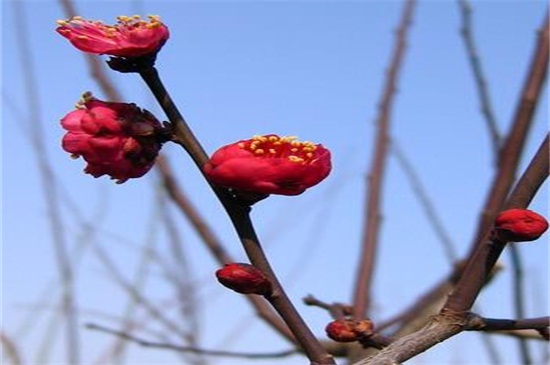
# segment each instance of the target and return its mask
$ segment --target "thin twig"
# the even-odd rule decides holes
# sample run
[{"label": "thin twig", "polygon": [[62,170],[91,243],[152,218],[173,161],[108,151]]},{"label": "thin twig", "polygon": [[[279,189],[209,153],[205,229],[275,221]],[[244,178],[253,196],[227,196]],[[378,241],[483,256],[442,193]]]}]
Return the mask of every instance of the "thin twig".
[{"label": "thin twig", "polygon": [[[168,237],[170,255],[173,260],[173,265],[163,265],[163,269],[167,272],[174,286],[174,289],[180,310],[181,319],[182,323],[186,323],[188,328],[184,339],[189,346],[194,347],[198,347],[199,335],[198,309],[197,296],[198,289],[194,282],[195,279],[192,274],[192,269],[186,255],[181,237],[177,229],[176,224],[168,211],[168,201],[166,191],[163,190],[159,193],[158,203],[163,224],[165,226]],[[193,356],[188,360],[191,364],[200,365],[205,363],[204,359],[199,356]],[[169,266],[173,267],[172,270]]]},{"label": "thin twig", "polygon": [[191,346],[183,346],[167,343],[159,342],[155,342],[143,339],[123,331],[118,331],[96,324],[89,323],[85,326],[89,329],[95,330],[111,334],[133,342],[145,347],[167,349],[183,352],[187,352],[204,355],[222,357],[258,359],[270,359],[286,357],[297,353],[299,350],[293,349],[284,351],[268,353],[256,353],[238,352],[214,350],[203,349]]},{"label": "thin twig", "polygon": [[512,320],[508,319],[504,319],[484,318],[479,316],[470,321],[469,326],[464,329],[469,330],[496,331],[509,330],[532,329],[538,330],[541,329],[545,329],[550,327],[550,317],[546,316],[542,317]]},{"label": "thin twig", "polygon": [[[461,32],[465,45],[469,62],[471,66],[479,97],[481,104],[481,110],[485,120],[495,155],[497,155],[500,148],[501,141],[501,137],[491,103],[490,97],[487,84],[482,65],[472,32],[472,7],[468,0],[458,0],[457,2],[461,11],[461,17],[462,21],[461,28]],[[499,162],[496,158],[494,162]]]},{"label": "thin twig", "polygon": [[[523,275],[521,255],[519,248],[515,245],[509,245],[509,253],[511,258],[513,274],[511,279],[512,281],[512,288],[514,307],[514,314],[516,318],[523,318],[525,315],[525,301],[523,281]],[[526,339],[522,337],[517,338],[520,354],[521,354],[522,364],[529,365],[533,363],[531,354]]]},{"label": "thin twig", "polygon": [[412,164],[407,158],[406,154],[402,152],[401,148],[395,138],[392,138],[391,143],[391,151],[395,157],[409,181],[411,186],[423,209],[431,225],[443,246],[447,258],[450,264],[457,261],[457,255],[454,247],[456,246],[444,226],[439,214],[437,214],[435,206],[431,200],[427,191],[421,181]]},{"label": "thin twig", "polygon": [[356,276],[353,304],[354,308],[354,315],[355,319],[361,319],[368,314],[371,300],[373,277],[375,270],[375,264],[377,257],[378,235],[380,228],[380,205],[389,138],[389,131],[392,107],[397,87],[397,82],[403,61],[409,27],[411,23],[416,2],[415,0],[407,0],[404,5],[399,27],[396,32],[394,49],[383,90],[377,121],[377,131],[375,139],[375,148],[368,177],[368,191],[365,203],[365,221],[363,227],[362,249],[360,255],[360,261]]},{"label": "thin twig", "polygon": [[171,321],[164,315],[162,310],[156,307],[139,292],[139,290],[125,279],[107,253],[99,244],[94,245],[94,249],[98,257],[110,274],[113,280],[125,290],[131,298],[133,298],[137,304],[138,303],[154,318],[168,329],[182,337],[186,335],[184,333],[177,324]]}]

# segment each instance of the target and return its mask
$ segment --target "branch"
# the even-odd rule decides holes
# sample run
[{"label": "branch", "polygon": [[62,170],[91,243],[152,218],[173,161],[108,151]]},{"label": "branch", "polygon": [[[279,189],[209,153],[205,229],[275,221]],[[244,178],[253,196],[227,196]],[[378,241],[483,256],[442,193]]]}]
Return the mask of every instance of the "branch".
[{"label": "branch", "polygon": [[436,212],[436,208],[431,200],[427,191],[421,181],[412,164],[408,159],[405,153],[402,152],[401,148],[395,138],[392,138],[391,143],[391,151],[395,157],[401,168],[407,177],[413,191],[424,211],[429,222],[435,233],[438,237],[442,244],[447,258],[450,263],[455,262],[457,258],[457,255],[455,251],[455,245],[449,234],[445,228],[443,223],[440,218],[441,215]]},{"label": "branch", "polygon": [[11,360],[11,365],[19,365],[23,364],[21,358],[20,353],[17,347],[13,341],[4,332],[0,332],[0,342],[3,346],[4,352],[3,350],[3,355],[7,358]]},{"label": "branch", "polygon": [[[485,205],[484,212],[480,220],[474,242],[468,256],[468,262],[464,273],[455,290],[450,296],[444,308],[456,312],[465,312],[471,308],[483,284],[504,248],[503,244],[496,244],[488,245],[487,241],[492,223],[497,212],[505,207],[523,208],[527,206],[542,183],[539,178],[545,179],[548,171],[533,171],[530,166],[518,184],[520,192],[514,191],[507,205],[504,204],[511,186],[514,180],[516,171],[535,109],[539,100],[548,65],[548,17],[544,26],[539,33],[539,39],[532,62],[516,112],[512,128],[503,146],[500,157],[498,170],[495,175],[490,193]],[[540,160],[543,164],[547,153],[547,140],[539,150],[535,158]]]},{"label": "branch", "polygon": [[181,346],[169,343],[158,342],[154,342],[143,339],[123,331],[118,331],[99,325],[91,323],[87,323],[86,328],[103,332],[114,335],[126,340],[134,342],[144,347],[167,349],[182,352],[188,352],[198,354],[212,356],[256,359],[269,359],[286,357],[294,354],[298,352],[297,348],[284,351],[269,353],[257,353],[235,352],[203,349],[191,346]]},{"label": "branch", "polygon": [[493,112],[486,81],[483,71],[481,62],[473,36],[472,31],[472,24],[471,17],[472,9],[470,3],[466,0],[458,0],[458,4],[460,8],[462,17],[461,34],[463,38],[477,88],[481,104],[481,111],[484,116],[493,147],[493,150],[497,155],[500,148],[501,138],[498,128],[496,119]]},{"label": "branch", "polygon": [[[409,335],[400,338],[374,356],[362,360],[353,365],[393,365],[409,359],[421,353],[443,341],[473,326],[473,320],[479,317],[466,311],[457,312],[445,306],[438,315],[434,317],[421,329]],[[505,206],[526,207],[548,175],[549,166],[548,145],[548,135],[537,152],[531,163],[518,182]],[[497,258],[504,248],[504,244],[499,242],[493,242],[486,245],[473,257],[468,260],[468,265],[457,286],[468,276],[477,284],[478,278],[473,275],[480,275],[478,268],[486,270],[493,268]],[[486,280],[487,276],[483,274],[482,278]],[[456,289],[450,296],[456,295]],[[473,290],[471,287],[466,289]]]},{"label": "branch", "polygon": [[[194,228],[211,253],[221,266],[235,261],[226,251],[221,241],[217,238],[212,229],[187,197],[185,193],[179,186],[166,157],[162,155],[157,158],[155,166],[160,174],[164,187],[174,203]],[[265,302],[261,297],[252,295],[244,296],[252,305],[255,309],[258,315],[276,330],[284,337],[294,343],[295,339],[293,335],[288,328]]]},{"label": "branch", "polygon": [[372,286],[378,241],[378,234],[380,226],[380,203],[382,192],[382,186],[388,147],[389,137],[390,116],[397,87],[397,80],[401,67],[406,46],[406,39],[411,22],[416,2],[415,0],[407,0],[403,8],[399,28],[397,29],[392,59],[389,68],[377,119],[377,131],[375,149],[368,178],[368,194],[366,200],[366,219],[363,227],[362,250],[356,280],[353,303],[355,319],[361,319],[368,313],[372,292]]},{"label": "branch", "polygon": [[154,67],[146,67],[138,72],[150,89],[170,121],[174,132],[173,141],[181,145],[187,152],[206,180],[224,208],[232,223],[244,249],[251,263],[264,273],[269,279],[273,288],[271,295],[265,297],[283,319],[293,333],[297,341],[303,348],[312,365],[323,364],[334,364],[333,358],[321,345],[293,305],[272,268],[264,252],[256,233],[250,217],[250,206],[244,205],[226,189],[210,183],[204,174],[203,167],[208,160],[208,156],[179,111],[159,77],[158,72]]},{"label": "branch", "polygon": [[543,317],[524,319],[513,320],[507,319],[499,319],[485,318],[478,316],[472,320],[466,330],[485,331],[494,331],[532,329],[538,330],[547,329],[550,325],[550,317],[547,316]]}]

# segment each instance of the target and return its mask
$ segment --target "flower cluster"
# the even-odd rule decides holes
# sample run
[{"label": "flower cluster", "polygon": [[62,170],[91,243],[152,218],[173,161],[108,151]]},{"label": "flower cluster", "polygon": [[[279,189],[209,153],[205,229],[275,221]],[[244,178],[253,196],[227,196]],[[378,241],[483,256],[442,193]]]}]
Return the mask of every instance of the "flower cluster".
[{"label": "flower cluster", "polygon": [[133,104],[100,101],[94,98],[89,94],[84,94],[83,99],[77,106],[77,110],[69,113],[61,121],[62,127],[68,131],[62,139],[62,148],[76,158],[82,156],[88,164],[84,171],[95,177],[109,175],[119,183],[123,183],[130,178],[140,177],[150,170],[163,142],[163,136],[161,124],[153,115]]},{"label": "flower cluster", "polygon": [[74,17],[68,20],[60,20],[56,29],[57,32],[66,38],[77,48],[82,51],[95,54],[105,54],[118,57],[135,57],[146,56],[154,54],[160,50],[169,37],[169,30],[160,20],[159,16],[149,16],[149,21],[145,21],[138,16],[118,16],[116,25],[106,25],[99,21],[86,20],[81,17]]},{"label": "flower cluster", "polygon": [[308,188],[317,184],[327,177],[331,170],[331,155],[329,150],[319,144],[298,141],[295,137],[283,137],[273,134],[256,136],[251,139],[243,140],[224,146],[214,153],[204,168],[204,172],[213,183],[229,188],[255,193],[266,194],[296,195],[302,193]]}]

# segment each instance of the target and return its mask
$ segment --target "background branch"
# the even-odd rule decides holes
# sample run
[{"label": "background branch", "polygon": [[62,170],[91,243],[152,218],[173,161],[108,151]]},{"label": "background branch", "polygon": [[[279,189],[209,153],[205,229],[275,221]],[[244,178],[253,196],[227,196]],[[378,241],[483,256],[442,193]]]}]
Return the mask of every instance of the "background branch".
[{"label": "background branch", "polygon": [[387,74],[386,82],[384,86],[376,126],[377,130],[375,138],[375,145],[370,168],[365,205],[365,220],[363,224],[363,233],[360,260],[356,276],[353,303],[355,319],[361,319],[368,314],[370,303],[372,299],[372,285],[374,276],[381,216],[380,209],[380,203],[382,196],[382,187],[389,140],[389,133],[392,108],[397,88],[397,81],[403,61],[406,44],[406,40],[416,4],[416,0],[408,0],[404,3],[400,23],[395,35],[394,48]]}]

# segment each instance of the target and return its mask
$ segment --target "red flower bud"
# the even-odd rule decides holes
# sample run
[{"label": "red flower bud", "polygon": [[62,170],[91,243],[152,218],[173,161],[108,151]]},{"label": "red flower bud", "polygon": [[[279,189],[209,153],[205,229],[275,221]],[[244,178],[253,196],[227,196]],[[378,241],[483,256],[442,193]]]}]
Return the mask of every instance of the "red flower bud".
[{"label": "red flower bud", "polygon": [[327,177],[331,169],[331,158],[330,151],[321,145],[308,142],[297,141],[295,137],[281,137],[271,134],[272,135],[256,136],[248,140],[243,140],[223,147],[216,151],[204,168],[204,172],[213,183],[229,188],[263,194],[297,195],[302,193],[308,188],[317,184]]},{"label": "red flower bud", "polygon": [[242,294],[249,294],[268,295],[271,293],[272,289],[271,283],[264,273],[252,265],[244,263],[231,263],[216,271],[216,276],[219,282],[226,287]]},{"label": "red flower bud", "polygon": [[349,319],[340,319],[330,322],[325,328],[328,337],[335,341],[340,342],[352,342],[356,341],[360,339],[360,335],[355,329],[357,322],[353,320]]},{"label": "red flower bud", "polygon": [[169,33],[168,29],[160,20],[159,16],[149,16],[149,21],[144,21],[138,16],[126,17],[128,16],[119,16],[117,19],[117,24],[113,26],[106,25],[99,21],[94,21],[86,20],[81,17],[74,17],[67,21],[63,20],[58,21],[57,32],[66,38],[77,48],[82,51],[95,54],[105,54],[118,57],[136,57],[154,54],[159,51],[169,37]]},{"label": "red flower bud", "polygon": [[493,234],[494,238],[503,241],[521,242],[522,241],[533,241],[540,237],[548,228],[548,222],[544,217],[532,211],[524,209],[510,209],[499,213],[495,220]]},{"label": "red flower bud", "polygon": [[148,112],[140,109],[134,104],[106,102],[95,99],[87,92],[75,111],[69,113],[61,121],[62,127],[68,131],[62,139],[62,148],[76,158],[82,156],[88,164],[84,171],[95,177],[109,175],[119,183],[123,183],[130,178],[140,177],[150,170],[161,147],[162,141],[162,127],[156,118]]}]

